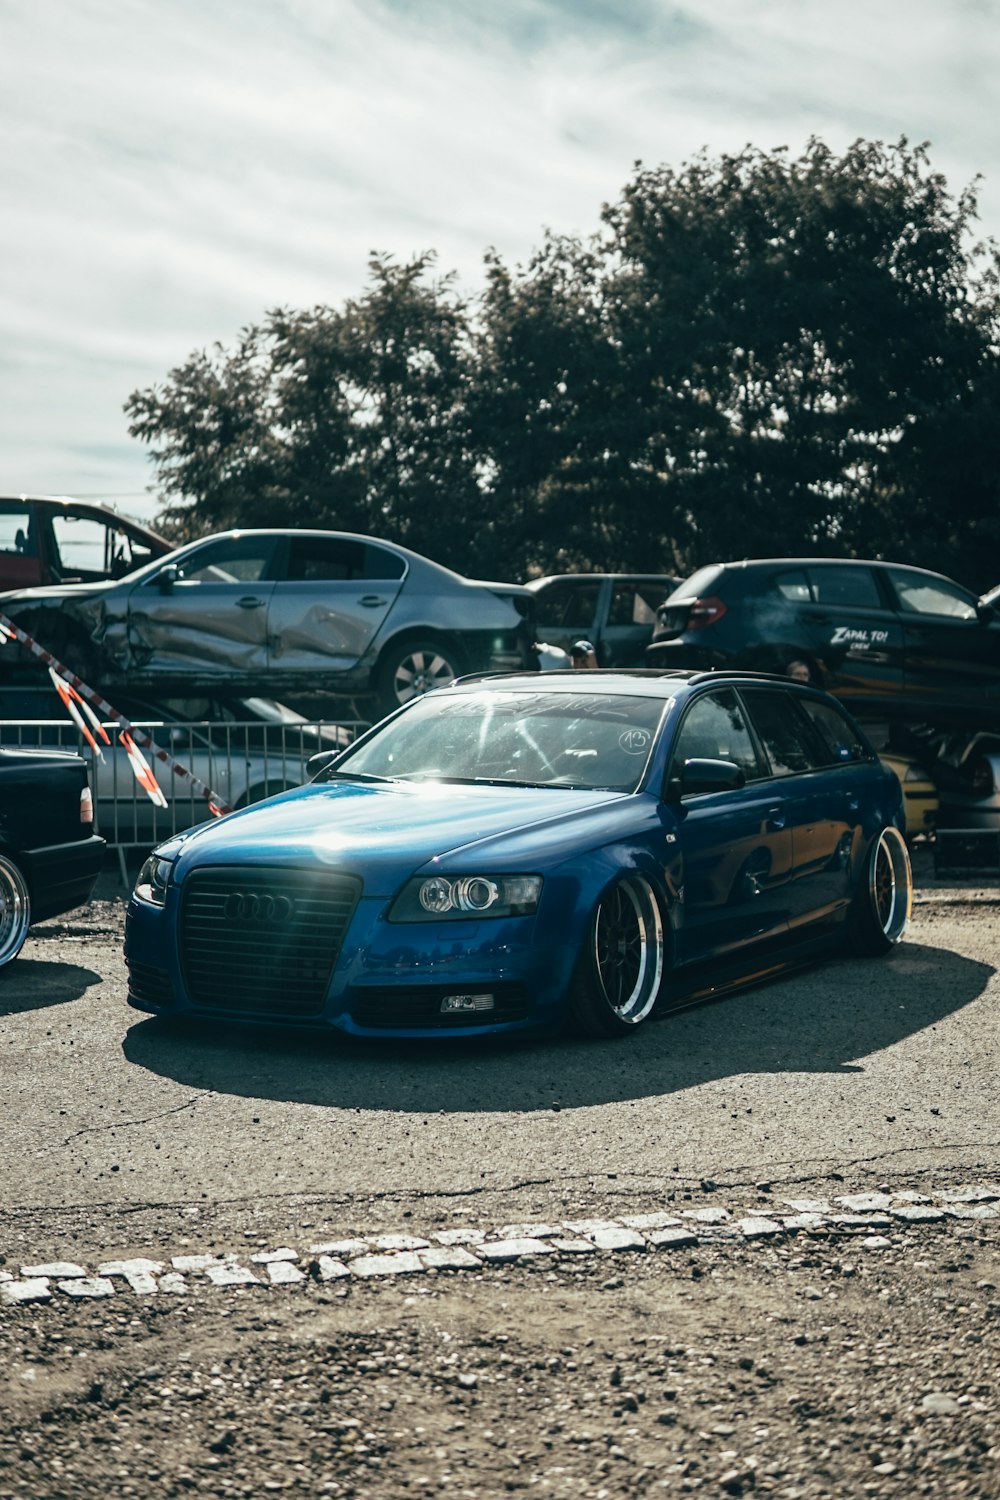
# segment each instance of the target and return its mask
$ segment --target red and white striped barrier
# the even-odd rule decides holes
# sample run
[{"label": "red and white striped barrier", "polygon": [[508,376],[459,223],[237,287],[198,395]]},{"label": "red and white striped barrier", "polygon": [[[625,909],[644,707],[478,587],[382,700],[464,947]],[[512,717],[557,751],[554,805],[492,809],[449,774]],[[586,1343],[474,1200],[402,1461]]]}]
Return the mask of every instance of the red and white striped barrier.
[{"label": "red and white striped barrier", "polygon": [[65,707],[96,756],[102,757],[100,740],[110,747],[111,741],[98,714],[118,724],[118,741],[125,750],[137,780],[155,804],[166,808],[168,804],[152,769],[139,749],[141,743],[153,758],[170,767],[175,776],[186,779],[204,799],[211,814],[217,817],[231,812],[232,808],[188,768],[156,744],[148,734],[137,728],[105,699],[17,625],[0,612],[0,646],[13,639],[26,647],[47,666],[54,685]]}]

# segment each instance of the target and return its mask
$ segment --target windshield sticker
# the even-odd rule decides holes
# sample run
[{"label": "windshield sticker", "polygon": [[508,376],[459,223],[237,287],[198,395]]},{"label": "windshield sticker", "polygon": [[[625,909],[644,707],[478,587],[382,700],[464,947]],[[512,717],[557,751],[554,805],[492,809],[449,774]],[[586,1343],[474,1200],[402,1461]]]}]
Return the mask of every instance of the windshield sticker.
[{"label": "windshield sticker", "polygon": [[632,728],[621,733],[618,741],[620,748],[628,754],[637,755],[643,754],[647,751],[652,737],[649,732],[641,728]]}]

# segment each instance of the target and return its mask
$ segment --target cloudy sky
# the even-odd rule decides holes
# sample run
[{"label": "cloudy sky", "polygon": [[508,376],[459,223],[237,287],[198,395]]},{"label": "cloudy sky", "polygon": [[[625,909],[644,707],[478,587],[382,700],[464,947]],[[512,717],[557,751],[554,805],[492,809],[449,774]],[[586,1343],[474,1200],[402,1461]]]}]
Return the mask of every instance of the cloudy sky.
[{"label": "cloudy sky", "polygon": [[132,390],[160,381],[196,349],[233,341],[239,329],[275,305],[337,304],[363,290],[370,251],[388,251],[400,260],[430,248],[469,292],[481,286],[483,250],[492,245],[511,262],[526,260],[545,230],[587,234],[597,229],[601,204],[618,196],[636,160],[679,167],[703,146],[713,153],[786,145],[795,153],[815,134],[839,151],[857,137],[931,143],[931,159],[956,194],[979,173],[982,231],[1000,238],[1000,0],[169,0],[0,0],[0,492],[86,494],[148,518],[157,508],[147,450],[128,436],[122,405]]}]

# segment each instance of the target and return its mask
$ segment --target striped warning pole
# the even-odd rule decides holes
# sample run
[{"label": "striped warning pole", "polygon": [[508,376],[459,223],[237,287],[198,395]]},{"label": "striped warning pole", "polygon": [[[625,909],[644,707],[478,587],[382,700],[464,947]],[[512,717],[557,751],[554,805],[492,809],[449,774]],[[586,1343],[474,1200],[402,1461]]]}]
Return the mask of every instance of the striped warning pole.
[{"label": "striped warning pole", "polygon": [[[85,703],[97,710],[105,720],[114,721],[118,726],[119,740],[128,757],[137,780],[156,804],[166,807],[167,802],[151,769],[137,748],[141,743],[153,758],[170,767],[175,775],[188,781],[193,789],[203,797],[211,814],[217,817],[225,815],[233,810],[218,794],[184,765],[156,744],[146,732],[136,727],[101,695],[87,684],[16,624],[0,612],[0,644],[15,639],[37,657]],[[80,718],[72,709],[72,698],[60,690],[60,695],[75,722],[80,723]],[[88,733],[84,732],[99,755],[101,751]]]}]

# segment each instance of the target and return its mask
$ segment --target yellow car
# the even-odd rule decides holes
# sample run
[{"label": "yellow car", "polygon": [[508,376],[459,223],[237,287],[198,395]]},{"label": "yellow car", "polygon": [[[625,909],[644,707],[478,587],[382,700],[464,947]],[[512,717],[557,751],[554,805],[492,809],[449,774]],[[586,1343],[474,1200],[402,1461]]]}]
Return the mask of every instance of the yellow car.
[{"label": "yellow car", "polygon": [[878,753],[883,764],[894,772],[902,786],[906,816],[906,834],[909,839],[919,833],[933,831],[939,807],[939,797],[935,784],[922,765],[913,757],[897,753],[883,752]]}]

